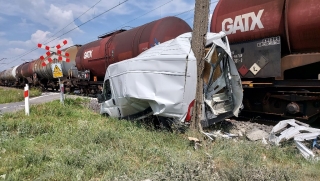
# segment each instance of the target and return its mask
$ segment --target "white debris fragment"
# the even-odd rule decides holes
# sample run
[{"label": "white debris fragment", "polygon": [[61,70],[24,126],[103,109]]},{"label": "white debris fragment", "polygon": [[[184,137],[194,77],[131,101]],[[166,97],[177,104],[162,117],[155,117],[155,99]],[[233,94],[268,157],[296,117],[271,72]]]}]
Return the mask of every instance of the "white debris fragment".
[{"label": "white debris fragment", "polygon": [[213,138],[215,138],[220,137],[229,139],[234,137],[238,137],[238,136],[237,134],[225,133],[221,133],[221,130],[217,130],[219,131],[215,131],[212,133],[208,133],[201,131],[201,133],[205,134],[209,139],[213,140]]},{"label": "white debris fragment", "polygon": [[[312,128],[304,126],[302,126],[298,124],[296,124],[294,119],[288,119],[290,120],[285,120],[278,123],[272,130],[269,137],[269,141],[277,145],[284,139],[288,140],[292,138],[294,138],[294,140],[300,141],[313,139],[318,138],[316,137],[320,135],[320,129]],[[285,129],[287,126],[292,126],[291,128]],[[275,136],[281,131],[280,136]]]},{"label": "white debris fragment", "polygon": [[295,141],[297,147],[300,152],[304,158],[309,159],[310,159],[310,157],[314,158],[315,156],[313,152],[300,142],[299,141]]},{"label": "white debris fragment", "polygon": [[189,141],[193,142],[194,144],[194,149],[196,150],[201,147],[203,146],[200,144],[200,140],[196,138],[192,137],[188,137]]},{"label": "white debris fragment", "polygon": [[0,178],[5,179],[6,179],[6,174],[2,174],[4,175],[0,175]]},{"label": "white debris fragment", "polygon": [[199,142],[201,141],[197,138],[192,137],[188,137],[189,141]]},{"label": "white debris fragment", "polygon": [[262,141],[262,142],[265,146],[266,145],[269,143],[267,141],[263,136]]},{"label": "white debris fragment", "polygon": [[297,141],[303,141],[308,140],[315,139],[319,136],[319,132],[314,132],[310,133],[302,133],[295,135],[294,140]]},{"label": "white debris fragment", "polygon": [[238,133],[238,134],[241,138],[243,136],[242,131],[239,130]]},{"label": "white debris fragment", "polygon": [[[311,150],[301,143],[301,141],[312,140],[316,139],[320,134],[320,129],[313,128],[309,127],[309,125],[300,122],[293,119],[288,119],[290,120],[285,120],[278,123],[272,130],[269,137],[269,141],[275,145],[279,145],[282,140],[288,140],[292,138],[294,139],[297,147],[300,152],[306,159],[310,159],[310,158],[319,160],[317,159],[319,158],[315,158],[315,155]],[[287,129],[288,126],[292,126],[288,128]]]},{"label": "white debris fragment", "polygon": [[202,131],[200,132],[202,133],[208,137],[209,139],[213,141],[213,138],[210,136],[214,136],[210,134]]}]

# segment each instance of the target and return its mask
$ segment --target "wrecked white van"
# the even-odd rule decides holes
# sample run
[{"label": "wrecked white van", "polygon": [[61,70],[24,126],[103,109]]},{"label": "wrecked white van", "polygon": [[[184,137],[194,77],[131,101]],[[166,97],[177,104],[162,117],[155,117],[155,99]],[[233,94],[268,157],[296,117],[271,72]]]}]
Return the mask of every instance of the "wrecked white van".
[{"label": "wrecked white van", "polygon": [[[189,124],[191,119],[191,114],[196,92],[197,70],[196,59],[191,48],[191,33],[185,33],[176,38],[163,43],[147,50],[136,57],[110,65],[106,72],[102,94],[98,95],[98,100],[101,104],[101,108],[100,113],[121,119],[141,119],[152,115],[170,120],[175,123],[182,123]],[[203,76],[205,80],[204,91],[203,117],[202,126],[206,127],[216,122],[222,121],[226,118],[233,116],[237,116],[242,105],[242,99],[243,95],[240,77],[232,58],[228,40],[224,32],[218,33],[208,33],[206,45],[211,48],[207,49],[206,62],[206,72]]]}]

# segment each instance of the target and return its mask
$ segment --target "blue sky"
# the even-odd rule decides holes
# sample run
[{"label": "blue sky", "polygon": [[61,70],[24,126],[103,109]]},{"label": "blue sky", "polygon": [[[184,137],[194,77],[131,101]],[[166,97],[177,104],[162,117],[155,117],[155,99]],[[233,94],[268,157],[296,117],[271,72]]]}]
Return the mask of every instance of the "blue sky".
[{"label": "blue sky", "polygon": [[[176,16],[186,21],[192,28],[193,22],[195,0],[100,0],[79,0],[75,1],[57,0],[0,0],[0,71],[4,70],[22,63],[25,61],[32,61],[46,52],[36,47],[38,43],[43,43],[50,46],[53,46],[65,40],[69,41],[66,47],[76,44],[82,45],[90,42],[96,40],[99,35],[124,27],[136,27],[155,20],[168,16]],[[211,15],[217,2],[212,0],[210,7],[210,13]],[[106,11],[108,11],[100,16],[97,16]]]}]

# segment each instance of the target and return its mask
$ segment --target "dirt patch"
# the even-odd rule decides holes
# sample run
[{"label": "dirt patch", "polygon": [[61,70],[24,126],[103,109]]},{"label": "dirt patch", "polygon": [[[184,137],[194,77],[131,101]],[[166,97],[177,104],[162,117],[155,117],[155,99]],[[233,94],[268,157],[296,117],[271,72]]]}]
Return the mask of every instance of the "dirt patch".
[{"label": "dirt patch", "polygon": [[273,127],[273,125],[267,125],[253,122],[247,121],[240,121],[233,119],[226,119],[226,120],[219,123],[207,129],[206,131],[218,130],[222,130],[224,132],[238,135],[239,136],[243,136],[255,130],[261,130],[265,132],[270,133]]},{"label": "dirt patch", "polygon": [[241,121],[233,119],[225,119],[227,120],[218,123],[210,127],[205,129],[203,133],[204,134],[208,137],[212,137],[210,138],[213,139],[216,137],[231,138],[245,138],[251,141],[255,141],[262,140],[264,144],[267,144],[267,141],[269,138],[270,133],[273,127],[273,125],[267,125],[260,123],[253,122],[247,121]]},{"label": "dirt patch", "polygon": [[273,127],[273,125],[267,125],[253,122],[245,121],[239,121],[232,119],[230,120],[226,120],[226,122],[230,122],[232,126],[231,132],[233,130],[244,130],[245,132],[246,133],[252,130],[257,129],[262,130],[266,132],[270,133]]}]

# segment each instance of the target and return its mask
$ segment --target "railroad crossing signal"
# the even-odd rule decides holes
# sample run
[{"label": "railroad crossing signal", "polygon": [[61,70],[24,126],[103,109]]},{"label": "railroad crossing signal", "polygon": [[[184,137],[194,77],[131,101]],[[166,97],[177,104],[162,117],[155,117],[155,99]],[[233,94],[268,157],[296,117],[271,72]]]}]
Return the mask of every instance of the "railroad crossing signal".
[{"label": "railroad crossing signal", "polygon": [[[41,60],[44,60],[44,63],[43,61],[42,66],[45,66],[51,62],[52,62],[53,59],[58,59],[59,61],[63,61],[70,62],[70,58],[64,58],[69,56],[69,54],[68,53],[60,50],[59,49],[63,46],[67,44],[67,40],[64,40],[63,42],[59,44],[55,47],[51,47],[47,46],[44,45],[39,43],[38,46],[40,48],[47,50],[46,54],[45,54],[41,56],[40,57]],[[48,57],[53,53],[55,53],[50,57]],[[47,56],[48,58],[46,59]],[[63,57],[64,56],[66,57]]]}]

